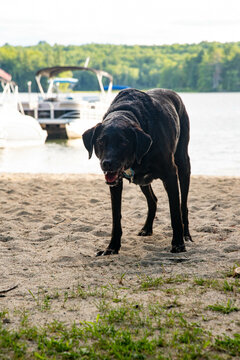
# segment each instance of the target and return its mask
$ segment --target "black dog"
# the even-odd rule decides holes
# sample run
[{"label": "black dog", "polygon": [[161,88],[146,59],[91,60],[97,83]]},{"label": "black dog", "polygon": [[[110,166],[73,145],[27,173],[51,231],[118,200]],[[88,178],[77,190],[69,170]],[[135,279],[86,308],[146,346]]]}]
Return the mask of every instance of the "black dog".
[{"label": "black dog", "polygon": [[[95,154],[100,160],[100,164],[105,176],[106,182],[110,187],[112,207],[112,219],[113,223],[111,240],[106,250],[98,252],[97,255],[104,255],[117,254],[121,246],[122,229],[121,224],[121,208],[122,178],[127,178],[132,182],[139,185],[147,200],[148,206],[148,215],[144,226],[138,235],[143,236],[148,236],[152,234],[152,226],[156,211],[157,199],[152,190],[151,183],[154,179],[161,178],[168,194],[173,232],[171,253],[181,252],[185,251],[184,239],[192,241],[189,231],[187,201],[190,178],[190,162],[188,154],[189,130],[189,118],[181,98],[174,91],[162,89],[154,89],[144,92],[134,89],[127,89],[120,92],[113,101],[104,117],[103,121],[83,134],[83,141],[91,159],[94,146]],[[181,196],[181,207],[180,205],[178,179],[180,184]]]}]

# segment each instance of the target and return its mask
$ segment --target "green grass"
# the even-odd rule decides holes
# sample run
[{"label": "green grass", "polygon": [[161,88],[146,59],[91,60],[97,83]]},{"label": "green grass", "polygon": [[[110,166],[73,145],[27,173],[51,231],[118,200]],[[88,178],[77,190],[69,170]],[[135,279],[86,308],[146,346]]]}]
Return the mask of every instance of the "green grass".
[{"label": "green grass", "polygon": [[31,290],[28,290],[29,293],[32,297],[36,304],[39,309],[39,310],[43,311],[50,310],[51,306],[51,297],[49,294],[45,294],[45,291],[42,289],[38,289],[38,291],[36,295],[35,296]]},{"label": "green grass", "polygon": [[235,334],[233,338],[226,336],[216,338],[215,341],[214,348],[220,350],[220,351],[224,351],[230,355],[233,356],[238,356],[240,353],[240,334]]},{"label": "green grass", "polygon": [[194,359],[229,359],[229,356],[240,356],[240,336],[236,334],[232,337],[222,336],[215,337],[209,332],[203,329],[199,324],[188,321],[186,317],[182,312],[169,309],[158,303],[147,305],[125,301],[121,305],[114,303],[108,305],[97,317],[94,322],[84,322],[67,326],[63,323],[55,321],[48,324],[43,327],[29,326],[28,321],[22,321],[17,330],[11,330],[3,323],[4,315],[0,321],[0,359],[88,359],[140,359],[183,359],[187,360]]},{"label": "green grass", "polygon": [[236,263],[227,270],[223,271],[223,276],[226,277],[232,277],[234,276],[234,272],[235,268],[240,267],[240,264],[238,263]]},{"label": "green grass", "polygon": [[[81,284],[66,290],[47,291],[42,288],[35,293],[29,290],[29,297],[33,304],[34,312],[54,320],[56,304],[60,305],[66,313],[70,311],[77,305],[81,306],[81,302],[91,302],[98,313],[95,321],[72,323],[67,324],[57,321],[50,321],[43,326],[33,326],[31,313],[23,308],[12,313],[7,309],[2,309],[0,313],[0,359],[40,359],[45,360],[72,359],[95,360],[134,359],[191,360],[196,359],[203,360],[240,358],[240,338],[239,334],[217,336],[204,328],[213,319],[210,310],[216,312],[213,318],[240,310],[235,304],[239,290],[239,279],[218,279],[192,278],[180,276],[169,276],[165,274],[159,277],[141,276],[135,283],[128,283],[123,274],[116,285],[108,284],[104,286],[86,287]],[[226,302],[206,306],[206,303],[196,302],[202,290],[220,292]],[[190,307],[186,300],[189,294],[194,292],[195,301]],[[76,318],[79,318],[79,312],[76,312]],[[236,318],[234,326],[238,323]]]},{"label": "green grass", "polygon": [[186,282],[187,280],[187,278],[180,275],[178,275],[174,277],[159,277],[153,278],[149,276],[144,276],[140,278],[140,287],[145,290],[147,290],[153,288],[158,288],[166,284],[181,284]]},{"label": "green grass", "polygon": [[228,300],[226,305],[224,304],[217,303],[213,305],[208,305],[208,307],[207,308],[213,311],[220,312],[224,314],[228,314],[235,311],[239,311],[240,309],[238,307],[234,306],[233,301],[229,300]]},{"label": "green grass", "polygon": [[6,318],[6,317],[8,314],[8,310],[6,309],[4,310],[3,308],[1,312],[0,310],[0,321],[5,318]]},{"label": "green grass", "polygon": [[194,285],[196,286],[200,286],[205,289],[206,292],[209,288],[219,291],[227,292],[240,293],[240,282],[238,278],[226,280],[221,279],[203,278],[195,278],[194,281]]}]

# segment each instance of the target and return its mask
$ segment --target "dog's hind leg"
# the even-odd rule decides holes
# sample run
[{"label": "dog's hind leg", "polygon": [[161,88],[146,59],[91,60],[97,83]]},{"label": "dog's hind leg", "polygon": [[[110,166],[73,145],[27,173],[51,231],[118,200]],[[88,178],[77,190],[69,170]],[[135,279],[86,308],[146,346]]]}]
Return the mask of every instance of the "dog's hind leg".
[{"label": "dog's hind leg", "polygon": [[191,168],[190,161],[188,153],[189,131],[189,120],[188,115],[185,110],[180,120],[181,124],[181,134],[175,155],[175,162],[177,166],[178,170],[178,176],[180,185],[181,197],[181,206],[182,218],[184,229],[184,237],[185,241],[193,241],[190,234],[189,230],[188,211],[187,203],[190,181]]},{"label": "dog's hind leg", "polygon": [[180,184],[181,198],[181,206],[182,218],[184,229],[184,237],[185,241],[193,241],[190,234],[189,230],[188,211],[187,203],[190,181],[190,162],[189,157],[187,153],[183,154],[180,159],[176,157],[176,164],[178,168],[178,175]]},{"label": "dog's hind leg", "polygon": [[143,227],[139,233],[137,234],[140,236],[148,236],[152,235],[153,229],[152,231],[153,226],[153,222],[155,217],[157,206],[157,199],[152,189],[151,185],[146,185],[148,186],[140,186],[141,189],[147,200],[148,208],[148,212],[146,221]]},{"label": "dog's hind leg", "polygon": [[172,246],[171,252],[176,253],[186,251],[183,238],[183,226],[180,205],[179,192],[177,172],[176,166],[173,164],[168,174],[164,180],[163,183],[168,195],[169,202],[170,208],[171,222],[173,231]]}]

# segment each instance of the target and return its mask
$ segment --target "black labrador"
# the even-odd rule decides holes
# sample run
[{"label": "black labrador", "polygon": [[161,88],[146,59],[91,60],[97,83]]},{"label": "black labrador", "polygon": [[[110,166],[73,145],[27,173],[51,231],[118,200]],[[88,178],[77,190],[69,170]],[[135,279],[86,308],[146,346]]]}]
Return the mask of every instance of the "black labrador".
[{"label": "black labrador", "polygon": [[[140,187],[147,200],[148,210],[146,221],[138,236],[148,236],[152,234],[153,221],[155,217],[157,200],[151,186],[152,180],[161,178],[168,195],[173,233],[171,252],[176,253],[186,251],[184,241],[192,241],[189,231],[187,202],[190,179],[190,162],[188,154],[189,132],[189,118],[184,105],[178,94],[173,91],[164,89],[154,89],[144,92],[134,89],[126,89],[119,92],[113,101],[103,119],[102,123],[99,123],[94,127],[84,132],[83,141],[91,159],[93,149],[100,160],[100,164],[105,176],[106,182],[110,187],[112,210],[112,233],[111,240],[106,250],[97,252],[97,256],[104,255],[117,254],[121,246],[122,229],[121,224],[121,211],[122,179],[126,178]],[[180,185],[181,197],[181,206],[180,203],[179,188],[178,181]]]}]

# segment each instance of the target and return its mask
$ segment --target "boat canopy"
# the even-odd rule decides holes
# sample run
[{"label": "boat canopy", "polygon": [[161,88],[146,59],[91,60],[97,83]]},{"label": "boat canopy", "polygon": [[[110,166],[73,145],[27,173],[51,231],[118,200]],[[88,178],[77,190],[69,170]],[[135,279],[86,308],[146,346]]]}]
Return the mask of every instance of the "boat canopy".
[{"label": "boat canopy", "polygon": [[37,71],[36,76],[36,77],[43,76],[50,78],[54,77],[63,72],[67,71],[80,70],[85,71],[89,71],[95,73],[96,75],[100,75],[109,78],[110,81],[113,81],[113,77],[108,73],[104,71],[88,67],[72,66],[57,66],[53,67],[43,68]]},{"label": "boat canopy", "polygon": [[70,71],[78,70],[83,71],[88,71],[94,73],[97,77],[101,92],[105,94],[104,86],[103,85],[102,78],[105,77],[109,79],[108,93],[110,93],[112,89],[113,79],[113,77],[108,73],[104,71],[95,69],[94,68],[77,66],[57,66],[53,67],[43,68],[39,70],[38,70],[35,76],[38,86],[42,95],[44,96],[45,94],[40,81],[41,77],[44,76],[50,79],[54,78],[55,77],[59,74],[63,72]]}]

